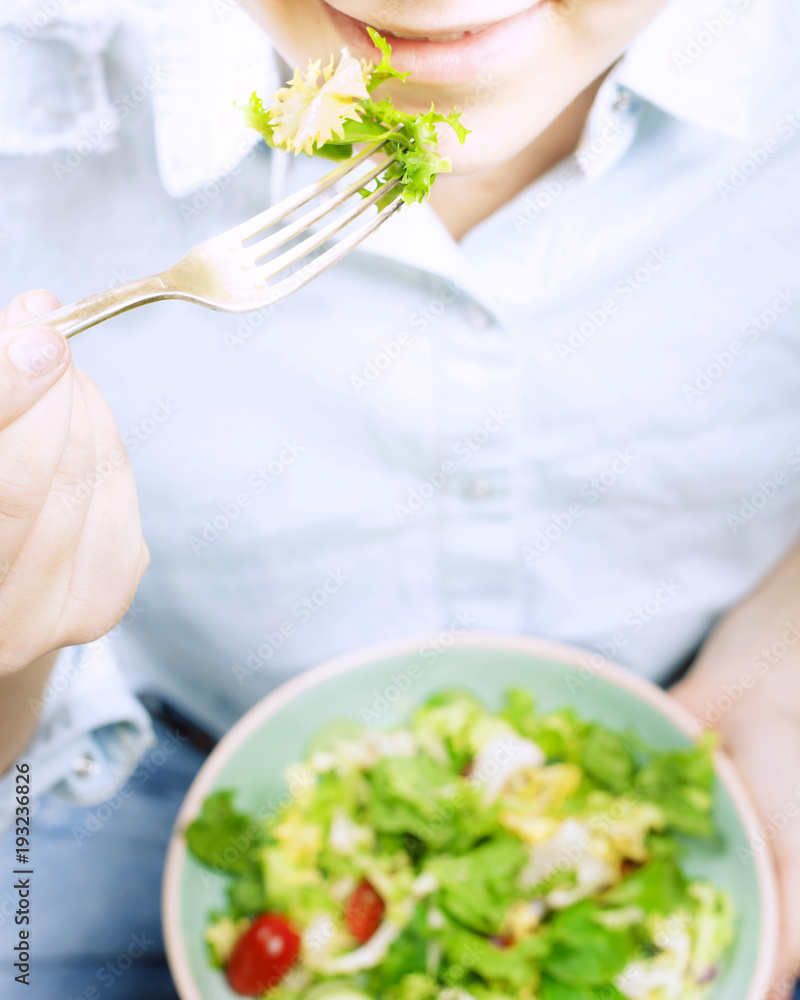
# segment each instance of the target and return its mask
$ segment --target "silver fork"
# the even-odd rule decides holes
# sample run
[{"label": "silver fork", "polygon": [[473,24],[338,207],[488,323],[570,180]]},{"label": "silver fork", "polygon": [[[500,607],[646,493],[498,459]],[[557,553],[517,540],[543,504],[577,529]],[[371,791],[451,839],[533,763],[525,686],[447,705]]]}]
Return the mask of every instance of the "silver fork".
[{"label": "silver fork", "polygon": [[[378,188],[296,245],[263,265],[258,262],[297,237],[351,198],[386,169],[394,159],[389,156],[344,189],[272,235],[250,245],[245,244],[345,178],[386,143],[386,137],[351,158],[319,180],[249,220],[192,248],[177,264],[162,273],[125,283],[61,308],[23,325],[48,325],[68,338],[123,312],[159,300],[178,299],[229,313],[243,313],[262,309],[283,300],[343,258],[396,211],[403,202],[400,196],[320,255],[303,264],[303,260],[401,183],[397,178],[379,183]],[[284,271],[300,263],[301,267],[283,279],[269,283]]]}]

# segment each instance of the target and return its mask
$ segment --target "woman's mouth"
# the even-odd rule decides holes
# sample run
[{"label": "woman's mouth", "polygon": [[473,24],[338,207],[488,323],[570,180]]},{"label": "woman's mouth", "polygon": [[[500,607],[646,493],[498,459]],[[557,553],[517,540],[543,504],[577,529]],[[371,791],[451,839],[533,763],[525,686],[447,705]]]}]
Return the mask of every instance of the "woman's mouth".
[{"label": "woman's mouth", "polygon": [[[522,51],[529,37],[528,28],[540,19],[538,15],[550,0],[537,0],[521,12],[494,22],[451,26],[438,31],[423,30],[415,31],[411,26],[370,24],[388,41],[392,48],[392,63],[398,70],[410,73],[414,82],[432,84],[464,83],[473,80],[480,74],[490,73],[503,63],[514,61],[517,50]],[[325,0],[320,1],[354,55],[375,60],[377,51],[369,36],[367,23],[342,12]]]}]

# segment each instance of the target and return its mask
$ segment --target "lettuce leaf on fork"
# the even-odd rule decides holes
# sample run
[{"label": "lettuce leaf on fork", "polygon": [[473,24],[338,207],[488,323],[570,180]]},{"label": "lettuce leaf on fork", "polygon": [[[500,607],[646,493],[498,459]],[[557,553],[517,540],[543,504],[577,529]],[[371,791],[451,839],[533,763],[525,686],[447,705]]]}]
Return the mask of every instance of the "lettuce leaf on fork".
[{"label": "lettuce leaf on fork", "polygon": [[[453,109],[447,116],[437,112],[432,104],[428,113],[410,114],[396,109],[389,98],[376,102],[371,95],[382,84],[392,79],[404,81],[407,75],[391,67],[391,46],[374,29],[369,28],[370,37],[383,56],[378,65],[354,58],[345,47],[336,66],[333,57],[324,69],[320,60],[311,63],[306,74],[297,69],[289,83],[274,94],[267,108],[255,92],[244,112],[247,124],[256,129],[270,146],[299,154],[317,155],[336,160],[348,159],[352,154],[354,144],[373,142],[389,136],[383,150],[396,158],[377,182],[400,178],[399,188],[406,204],[423,201],[429,193],[437,174],[451,170],[450,160],[438,154],[436,124],[450,125],[462,145],[469,132],[461,122],[461,113]],[[397,196],[394,191],[386,196],[388,201]]]}]

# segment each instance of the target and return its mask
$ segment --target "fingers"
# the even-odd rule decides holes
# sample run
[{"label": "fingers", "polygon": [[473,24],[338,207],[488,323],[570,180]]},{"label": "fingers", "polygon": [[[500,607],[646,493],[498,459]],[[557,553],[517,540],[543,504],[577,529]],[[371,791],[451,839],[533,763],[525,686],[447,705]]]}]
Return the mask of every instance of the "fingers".
[{"label": "fingers", "polygon": [[123,443],[110,408],[92,380],[82,372],[78,374],[95,435],[96,464],[89,484],[91,495],[78,549],[75,559],[65,615],[62,642],[71,644],[88,641],[106,633],[118,623],[132,602],[137,585],[149,562],[149,554],[143,540],[134,477]]},{"label": "fingers", "polygon": [[46,290],[38,289],[25,292],[15,297],[9,304],[5,310],[4,323],[6,328],[14,327],[35,318],[44,316],[48,313],[60,308],[60,302],[54,294]]},{"label": "fingers", "polygon": [[0,590],[0,621],[7,622],[0,652],[0,672],[10,672],[38,657],[46,649],[89,642],[107,633],[124,616],[149,559],[142,537],[133,475],[114,418],[94,383],[82,373],[73,372],[74,387],[70,434],[54,473],[47,498]]},{"label": "fingers", "polygon": [[783,925],[778,966],[775,979],[767,1000],[787,1000],[794,996],[795,987],[800,976],[800,859],[796,856],[800,847],[794,833],[794,843],[782,842],[776,846],[780,890],[783,901]]},{"label": "fingers", "polygon": [[43,327],[18,328],[18,324],[58,308],[58,301],[48,292],[32,292],[14,299],[0,317],[0,650],[0,674],[19,669],[50,649],[89,641],[107,633],[124,616],[150,558],[142,538],[133,474],[113,416],[93,382],[72,367],[65,339]]},{"label": "fingers", "polygon": [[800,847],[798,805],[800,797],[800,726],[790,715],[761,710],[762,705],[755,703],[737,715],[732,712],[723,729],[725,743],[749,788],[761,815],[761,826],[751,833],[751,850],[772,851],[776,862],[781,903],[781,933],[777,970],[773,985],[765,1000],[782,1000],[793,995],[795,981],[800,973]]},{"label": "fingers", "polygon": [[787,967],[779,972],[769,989],[763,1000],[793,1000],[798,979],[800,975],[800,968],[796,967]]},{"label": "fingers", "polygon": [[49,492],[51,479],[61,457],[69,434],[73,404],[74,375],[68,373],[61,378],[32,406],[20,415],[0,433],[0,569],[13,560],[29,530],[41,511]]},{"label": "fingers", "polygon": [[[0,587],[0,621],[2,625],[2,642],[0,646],[0,672],[17,670],[56,645],[51,640],[62,616],[72,571],[72,565],[89,505],[69,503],[70,498],[89,476],[95,463],[95,444],[91,420],[74,369],[66,377],[71,389],[71,411],[66,421],[69,431],[67,439],[45,488],[39,510],[28,524],[19,518],[14,524],[20,535]],[[0,443],[12,432],[0,433]],[[7,524],[5,534],[8,541],[10,529]],[[0,452],[0,468],[5,456]]]},{"label": "fingers", "polygon": [[15,329],[21,324],[58,308],[58,300],[48,292],[34,291],[16,297],[5,310],[0,331],[0,431],[11,424],[33,405],[66,371],[70,362],[70,353],[66,340],[59,334],[43,326],[27,327],[21,330]]},{"label": "fingers", "polygon": [[[730,711],[718,724],[728,750],[750,790],[761,817],[759,829],[750,831],[752,850],[772,850],[777,866],[781,908],[781,934],[775,978],[763,1000],[789,1000],[794,996],[795,984],[800,975],[800,845],[798,807],[800,796],[800,725],[791,715],[776,710],[770,700],[752,698],[737,711]],[[670,692],[695,718],[702,719],[708,705],[720,693],[716,687],[710,691],[691,676]]]},{"label": "fingers", "polygon": [[16,297],[5,310],[0,338],[0,581],[15,557],[22,542],[44,503],[52,474],[60,458],[68,433],[72,408],[73,379],[65,376],[70,371],[70,355],[64,338],[52,331],[41,328],[14,329],[17,324],[58,307],[58,300],[48,292],[36,291]]}]

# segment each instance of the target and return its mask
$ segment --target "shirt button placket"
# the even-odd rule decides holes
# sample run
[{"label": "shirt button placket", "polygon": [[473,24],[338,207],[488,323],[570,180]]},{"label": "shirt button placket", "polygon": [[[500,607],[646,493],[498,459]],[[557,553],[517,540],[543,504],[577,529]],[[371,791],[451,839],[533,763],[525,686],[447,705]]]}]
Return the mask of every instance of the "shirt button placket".
[{"label": "shirt button placket", "polygon": [[461,299],[450,312],[437,343],[441,354],[438,389],[442,410],[442,458],[455,466],[443,489],[442,564],[443,597],[447,615],[464,617],[476,628],[518,630],[522,619],[515,512],[517,408],[517,377],[511,354],[510,338],[482,305]]}]

